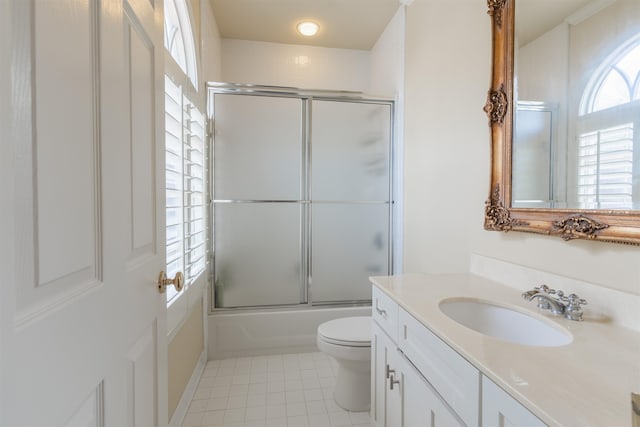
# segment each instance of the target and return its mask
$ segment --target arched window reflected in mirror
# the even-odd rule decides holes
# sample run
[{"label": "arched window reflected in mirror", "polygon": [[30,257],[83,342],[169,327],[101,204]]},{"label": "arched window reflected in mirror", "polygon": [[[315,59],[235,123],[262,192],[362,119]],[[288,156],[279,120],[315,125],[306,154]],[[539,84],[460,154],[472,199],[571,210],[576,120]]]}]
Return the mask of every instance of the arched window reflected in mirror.
[{"label": "arched window reflected in mirror", "polygon": [[625,43],[606,59],[593,75],[582,96],[577,124],[577,170],[578,202],[581,209],[640,209],[640,183],[633,179],[638,176],[640,144],[640,118],[637,113],[640,100],[640,34]]}]

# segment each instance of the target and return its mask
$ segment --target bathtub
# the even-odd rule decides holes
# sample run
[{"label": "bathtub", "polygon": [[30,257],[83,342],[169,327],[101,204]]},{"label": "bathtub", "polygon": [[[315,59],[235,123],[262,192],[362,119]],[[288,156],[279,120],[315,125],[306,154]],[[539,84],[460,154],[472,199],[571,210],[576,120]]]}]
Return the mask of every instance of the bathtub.
[{"label": "bathtub", "polygon": [[357,316],[371,316],[371,306],[351,307],[316,308],[301,310],[237,311],[228,311],[215,313],[208,315],[208,359],[212,360],[236,357],[308,352],[318,351],[316,344],[316,333],[318,325],[326,321],[342,317]]}]

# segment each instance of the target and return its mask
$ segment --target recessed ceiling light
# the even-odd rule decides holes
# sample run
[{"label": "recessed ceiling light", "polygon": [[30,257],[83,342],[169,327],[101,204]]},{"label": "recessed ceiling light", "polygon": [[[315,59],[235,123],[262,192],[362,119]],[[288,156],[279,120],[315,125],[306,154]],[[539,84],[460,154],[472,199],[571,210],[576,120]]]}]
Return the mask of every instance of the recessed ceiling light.
[{"label": "recessed ceiling light", "polygon": [[296,28],[299,33],[304,36],[311,36],[315,35],[318,31],[320,26],[316,23],[311,21],[304,21],[297,24]]}]

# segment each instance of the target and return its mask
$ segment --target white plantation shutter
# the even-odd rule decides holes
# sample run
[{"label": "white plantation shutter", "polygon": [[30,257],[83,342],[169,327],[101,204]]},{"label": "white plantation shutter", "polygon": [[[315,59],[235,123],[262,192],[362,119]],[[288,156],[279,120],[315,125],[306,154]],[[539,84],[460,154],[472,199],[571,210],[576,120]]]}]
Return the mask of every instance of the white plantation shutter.
[{"label": "white plantation shutter", "polygon": [[633,201],[633,179],[634,135],[633,122],[622,125],[583,134],[579,136],[578,197],[581,207],[589,209],[614,208],[631,209]]},{"label": "white plantation shutter", "polygon": [[185,102],[184,113],[184,131],[185,135],[183,147],[184,183],[184,235],[185,257],[185,278],[187,284],[193,283],[204,270],[206,263],[206,231],[205,208],[205,155],[204,132],[204,116],[191,102]]},{"label": "white plantation shutter", "polygon": [[[165,77],[165,118],[166,172],[166,268],[168,277],[174,277],[177,272],[183,272],[185,276],[185,288],[193,283],[206,268],[206,228],[204,199],[205,173],[204,116],[188,98],[183,95],[181,88],[172,82],[170,78]],[[174,287],[167,287],[167,301],[171,301],[178,293]]]}]

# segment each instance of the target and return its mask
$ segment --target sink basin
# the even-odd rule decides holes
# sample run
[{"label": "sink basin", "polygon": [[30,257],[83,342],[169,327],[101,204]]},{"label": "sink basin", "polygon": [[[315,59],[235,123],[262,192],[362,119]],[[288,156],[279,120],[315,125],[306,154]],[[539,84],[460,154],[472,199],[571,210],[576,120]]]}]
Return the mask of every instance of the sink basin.
[{"label": "sink basin", "polygon": [[479,333],[513,343],[531,346],[540,346],[549,347],[562,346],[570,343],[573,338],[568,332],[561,329],[550,321],[532,316],[515,309],[499,305],[488,301],[470,298],[449,298],[440,302],[439,307],[442,312],[456,322]]}]

